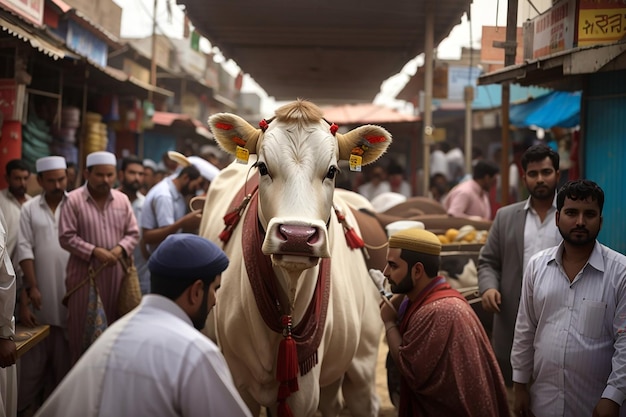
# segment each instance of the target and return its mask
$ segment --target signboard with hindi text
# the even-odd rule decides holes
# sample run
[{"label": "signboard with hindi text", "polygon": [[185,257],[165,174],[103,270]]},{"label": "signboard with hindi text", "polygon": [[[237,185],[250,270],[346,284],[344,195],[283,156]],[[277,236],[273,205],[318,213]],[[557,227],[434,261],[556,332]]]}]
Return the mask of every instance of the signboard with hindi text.
[{"label": "signboard with hindi text", "polygon": [[611,0],[579,0],[578,25],[578,46],[583,46],[610,43],[618,41],[626,37],[626,2]]}]

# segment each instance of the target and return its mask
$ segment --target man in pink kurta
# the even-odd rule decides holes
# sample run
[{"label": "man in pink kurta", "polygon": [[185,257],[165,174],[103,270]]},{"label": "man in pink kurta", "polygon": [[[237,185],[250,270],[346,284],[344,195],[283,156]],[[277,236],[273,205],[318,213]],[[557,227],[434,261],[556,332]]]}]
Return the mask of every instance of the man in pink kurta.
[{"label": "man in pink kurta", "polygon": [[[87,156],[87,167],[85,171],[86,184],[70,192],[61,211],[59,226],[59,241],[61,246],[71,253],[67,266],[66,287],[68,292],[77,287],[87,277],[89,266],[95,270],[104,263],[106,267],[99,273],[95,280],[109,324],[119,319],[116,306],[124,272],[118,260],[123,253],[131,255],[139,239],[138,226],[130,203],[127,196],[119,191],[112,189],[116,173],[116,160],[114,154],[107,152],[95,152]],[[74,364],[84,352],[83,340],[88,302],[89,284],[87,283],[71,294],[68,300],[68,328],[70,352]]]},{"label": "man in pink kurta", "polygon": [[[401,383],[399,417],[432,417],[436,416],[475,417],[509,417],[509,412],[504,381],[488,338],[479,319],[462,295],[448,285],[443,277],[437,276],[441,246],[437,237],[430,232],[419,229],[408,229],[393,234],[389,240],[386,268],[383,273],[389,282],[394,296],[389,303],[381,303],[381,317],[385,325],[387,339],[391,355],[400,372]],[[395,313],[398,306],[401,313]]]},{"label": "man in pink kurta", "polygon": [[443,202],[445,208],[448,215],[455,217],[471,218],[478,220],[492,220],[491,205],[489,198],[489,190],[496,184],[499,168],[493,163],[486,161],[479,161],[474,165],[472,179],[464,181],[452,188]]}]

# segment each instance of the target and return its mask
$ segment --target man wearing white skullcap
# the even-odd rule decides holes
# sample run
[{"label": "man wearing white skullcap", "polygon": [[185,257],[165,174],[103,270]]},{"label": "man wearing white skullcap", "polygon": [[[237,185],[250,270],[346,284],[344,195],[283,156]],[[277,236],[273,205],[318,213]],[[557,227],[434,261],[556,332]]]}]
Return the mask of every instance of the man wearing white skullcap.
[{"label": "man wearing white skullcap", "polygon": [[219,247],[205,238],[190,234],[175,234],[166,238],[149,259],[153,293],[144,296],[139,306],[104,332],[85,354],[38,412],[40,417],[67,415],[88,417],[103,416],[163,416],[250,417],[250,412],[238,393],[224,358],[215,344],[196,329],[204,328],[208,313],[215,302],[216,292],[221,280],[220,276],[230,261]]},{"label": "man wearing white skullcap", "polygon": [[22,324],[28,327],[45,324],[50,326],[49,336],[24,355],[19,371],[18,412],[24,412],[28,407],[35,406],[40,392],[50,392],[61,380],[70,369],[68,341],[65,336],[67,310],[61,303],[65,290],[65,276],[69,253],[60,246],[58,238],[58,230],[60,214],[67,197],[66,187],[67,183],[66,160],[60,156],[42,157],[36,161],[37,181],[43,192],[24,204],[20,215],[17,251],[17,260],[23,272],[23,287],[19,297],[19,317]]},{"label": "man wearing white skullcap", "polygon": [[137,222],[128,198],[125,194],[112,188],[116,178],[116,156],[109,152],[95,152],[87,155],[84,176],[86,180],[85,184],[69,193],[67,201],[61,212],[59,228],[59,240],[62,247],[71,253],[67,267],[66,289],[71,295],[67,301],[68,313],[68,332],[72,363],[75,363],[84,351],[93,341],[86,327],[89,301],[90,285],[84,285],[89,269],[96,270],[103,267],[95,279],[100,297],[106,314],[106,321],[110,324],[119,318],[116,306],[122,280],[125,274],[119,259],[123,256],[131,256],[139,238]]},{"label": "man wearing white skullcap", "polygon": [[480,321],[464,297],[450,286],[439,273],[441,244],[434,233],[418,228],[397,231],[390,236],[387,252],[387,265],[383,272],[395,296],[391,300],[381,303],[381,318],[384,322],[389,349],[394,362],[400,372],[400,400],[398,416],[434,415],[478,417],[509,417],[506,389],[501,372],[490,342]]}]

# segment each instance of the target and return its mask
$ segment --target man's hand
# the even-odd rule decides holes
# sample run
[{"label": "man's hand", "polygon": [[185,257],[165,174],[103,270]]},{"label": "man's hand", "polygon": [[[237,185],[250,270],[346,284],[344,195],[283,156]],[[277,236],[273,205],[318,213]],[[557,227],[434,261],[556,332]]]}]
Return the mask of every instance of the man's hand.
[{"label": "man's hand", "polygon": [[490,288],[482,294],[481,299],[483,309],[488,312],[496,313],[500,313],[501,296],[500,292],[494,288]]},{"label": "man's hand", "polygon": [[0,367],[4,368],[15,364],[17,358],[16,351],[16,346],[14,340],[0,338]]},{"label": "man's hand", "polygon": [[115,247],[110,250],[111,254],[118,260],[121,258],[124,253],[124,249],[119,245],[116,245]]},{"label": "man's hand", "polygon": [[183,230],[186,231],[194,230],[200,227],[201,219],[202,219],[200,210],[195,210],[185,215],[181,220],[181,225]]},{"label": "man's hand", "polygon": [[99,247],[95,247],[93,251],[93,255],[95,256],[97,260],[104,264],[108,264],[109,266],[113,265],[117,262],[117,258],[112,252],[107,249]]},{"label": "man's hand", "polygon": [[19,315],[20,323],[28,327],[36,327],[38,324],[35,316],[31,310],[28,304],[24,302],[20,302],[19,311]]},{"label": "man's hand", "polygon": [[620,405],[613,401],[607,398],[601,398],[597,404],[593,411],[592,417],[618,417],[620,413]]},{"label": "man's hand", "polygon": [[514,402],[513,411],[516,416],[525,417],[534,417],[534,415],[530,409],[530,395],[528,391],[527,384],[525,384],[514,382]]},{"label": "man's hand", "polygon": [[380,306],[380,310],[381,318],[383,322],[397,322],[398,319],[397,314],[397,310],[405,296],[403,295],[395,295],[389,300],[384,299]]},{"label": "man's hand", "polygon": [[42,301],[41,294],[37,286],[33,286],[26,290],[31,303],[35,309],[40,310],[41,308]]}]

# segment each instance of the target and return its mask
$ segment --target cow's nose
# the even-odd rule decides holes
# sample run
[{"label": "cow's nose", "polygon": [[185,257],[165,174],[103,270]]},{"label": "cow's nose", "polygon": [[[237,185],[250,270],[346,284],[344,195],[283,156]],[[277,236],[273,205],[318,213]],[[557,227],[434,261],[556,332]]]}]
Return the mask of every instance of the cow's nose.
[{"label": "cow's nose", "polygon": [[297,247],[301,248],[310,245],[315,244],[319,239],[319,235],[317,228],[310,226],[283,224],[278,228],[281,237],[284,241],[283,245],[287,245],[289,247]]}]

